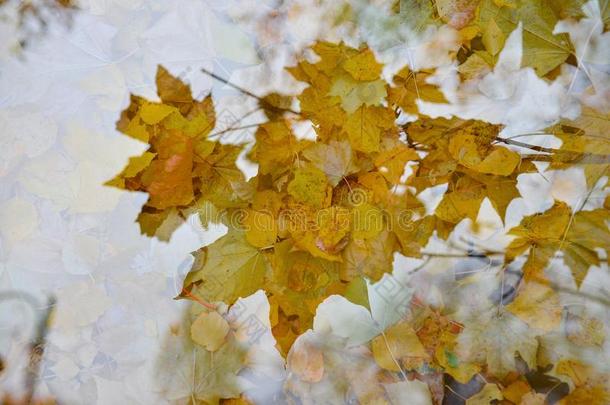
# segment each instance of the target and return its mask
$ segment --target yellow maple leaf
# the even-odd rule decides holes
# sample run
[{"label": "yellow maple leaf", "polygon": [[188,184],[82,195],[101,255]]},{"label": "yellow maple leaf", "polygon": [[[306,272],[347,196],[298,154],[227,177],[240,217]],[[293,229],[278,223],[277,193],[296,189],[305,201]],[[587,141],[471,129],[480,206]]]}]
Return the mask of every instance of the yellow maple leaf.
[{"label": "yellow maple leaf", "polygon": [[373,52],[370,49],[366,48],[354,55],[349,57],[343,62],[342,66],[355,80],[364,81],[369,81],[378,79],[381,73],[382,67],[375,59]]},{"label": "yellow maple leaf", "polygon": [[549,287],[539,283],[533,282],[525,282],[514,301],[513,301],[505,308],[520,318],[532,327],[548,332],[557,329],[561,323],[562,309],[558,295]]},{"label": "yellow maple leaf", "polygon": [[248,243],[243,232],[231,228],[228,233],[211,244],[202,248],[194,253],[195,261],[190,272],[185,279],[181,297],[192,295],[199,297],[208,302],[223,301],[231,304],[240,297],[247,297],[262,287],[267,266],[267,262],[262,253]]},{"label": "yellow maple leaf", "polygon": [[404,67],[401,71],[396,74],[393,79],[395,86],[388,88],[388,101],[398,106],[404,111],[411,114],[417,114],[418,110],[416,100],[420,99],[426,101],[440,103],[446,103],[447,101],[441,91],[435,85],[425,82],[431,73],[426,71],[416,72],[411,71],[408,67]]},{"label": "yellow maple leaf", "polygon": [[472,396],[465,401],[465,405],[487,405],[493,402],[503,399],[502,391],[500,389],[497,384],[490,383],[486,383],[483,387],[478,393]]},{"label": "yellow maple leaf", "polygon": [[535,69],[538,75],[544,76],[563,62],[574,52],[566,34],[554,35],[553,30],[558,19],[552,8],[548,7],[544,1],[538,0],[521,0],[518,4],[511,7],[496,4],[496,0],[482,0],[479,6],[476,21],[483,35],[484,41],[490,47],[486,48],[493,55],[500,44],[502,37],[506,37],[517,28],[517,26],[521,21],[523,32],[523,49],[522,66],[529,66]]},{"label": "yellow maple leaf", "polygon": [[191,339],[196,343],[202,346],[208,351],[213,352],[217,350],[225,343],[225,339],[229,331],[229,323],[217,312],[213,311],[211,312],[202,312],[191,325],[190,331]]},{"label": "yellow maple leaf", "polygon": [[531,369],[536,365],[536,354],[538,346],[535,332],[528,327],[523,321],[508,312],[492,310],[466,323],[463,331],[458,335],[456,352],[459,358],[463,360],[487,365],[488,372],[500,378],[504,377],[508,372],[517,370],[515,356],[517,352]]},{"label": "yellow maple leaf", "polygon": [[376,152],[380,150],[380,144],[382,133],[394,126],[394,118],[391,110],[382,107],[372,106],[362,106],[353,113],[349,114],[345,122],[344,129],[354,150],[360,151],[365,153]]},{"label": "yellow maple leaf", "polygon": [[303,150],[303,155],[315,166],[326,174],[329,182],[332,186],[336,186],[343,178],[352,174],[359,170],[358,164],[352,151],[350,144],[345,140],[339,141],[331,140],[327,143],[316,143]]},{"label": "yellow maple leaf", "polygon": [[407,357],[414,357],[422,359],[428,358],[429,356],[411,326],[406,322],[401,322],[392,326],[380,335],[374,338],[371,343],[374,358],[378,365],[386,370],[395,371],[400,371],[401,369],[399,361]]},{"label": "yellow maple leaf", "polygon": [[610,218],[610,212],[604,208],[591,211],[580,211],[574,214],[565,203],[557,201],[550,209],[542,213],[524,217],[520,225],[511,229],[508,233],[517,236],[508,246],[506,252],[506,260],[509,262],[530,248],[528,259],[524,266],[525,278],[544,279],[543,271],[557,251],[561,250],[564,254],[564,261],[570,269],[578,287],[581,284],[590,266],[599,264],[599,257],[594,248],[601,248],[608,251],[610,247],[609,229],[605,222]]},{"label": "yellow maple leaf", "polygon": [[245,230],[245,236],[247,241],[254,246],[260,248],[264,248],[272,246],[275,242],[278,234],[278,229],[277,222],[274,216],[268,212],[252,210],[247,210],[245,213],[245,217],[243,223]]},{"label": "yellow maple leaf", "polygon": [[287,192],[298,202],[303,203],[315,208],[321,208],[328,205],[329,187],[325,174],[319,169],[311,165],[295,169],[294,177],[288,185]]}]

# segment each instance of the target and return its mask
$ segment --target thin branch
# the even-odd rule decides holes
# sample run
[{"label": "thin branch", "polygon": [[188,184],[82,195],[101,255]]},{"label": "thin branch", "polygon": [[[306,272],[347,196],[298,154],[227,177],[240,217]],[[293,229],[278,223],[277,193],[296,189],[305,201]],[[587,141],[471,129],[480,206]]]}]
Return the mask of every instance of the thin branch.
[{"label": "thin branch", "polygon": [[547,155],[533,154],[521,155],[522,160],[545,162],[571,163],[582,164],[610,164],[610,155],[602,155],[583,153],[574,155],[570,152],[566,153],[565,152],[554,155]]},{"label": "thin branch", "polygon": [[448,258],[477,258],[486,259],[490,257],[490,256],[494,256],[503,255],[503,253],[495,252],[485,252],[477,253],[473,252],[459,253],[451,253],[431,252],[427,252],[423,251],[425,252],[421,252],[422,255],[427,257]]},{"label": "thin branch", "polygon": [[505,139],[514,139],[522,137],[531,136],[544,136],[546,135],[551,136],[553,135],[545,132],[532,132],[530,133],[522,133],[515,135],[511,136]]},{"label": "thin branch", "polygon": [[219,136],[228,132],[231,132],[246,129],[257,127],[265,123],[253,123],[255,124],[250,124],[239,127],[230,127],[215,133],[209,135],[208,138],[214,137],[215,136]]},{"label": "thin branch", "polygon": [[241,87],[218,75],[203,68],[200,70],[205,74],[237,90],[243,94],[256,99],[263,103],[270,108],[276,110],[285,112],[289,112],[296,115],[300,116],[302,114],[289,108],[283,108],[271,105],[261,97]]},{"label": "thin branch", "polygon": [[211,72],[204,68],[201,68],[201,71],[205,74],[235,89],[244,94],[262,101],[262,98],[243,88],[234,84],[226,79],[219,76],[212,72]]},{"label": "thin branch", "polygon": [[230,125],[230,126],[221,131],[207,135],[207,139],[213,136],[219,136],[227,132],[233,131],[234,130],[245,129],[245,127],[241,128],[237,127],[238,123],[239,124],[245,119],[260,110],[258,107],[248,112],[243,115],[237,120]]},{"label": "thin branch", "polygon": [[549,155],[538,155],[534,154],[528,155],[523,155],[522,158],[527,160],[540,161],[571,162],[591,164],[599,164],[610,163],[610,155],[590,153],[581,153],[533,145],[512,139],[508,138],[496,137],[496,141],[503,143],[524,148],[543,153],[547,153]]},{"label": "thin branch", "polygon": [[[564,287],[549,280],[534,276],[529,279],[535,282],[547,284],[559,292],[563,292],[569,294],[583,297],[590,300],[595,301],[603,305],[610,307],[610,300],[604,298],[596,295]],[[442,258],[467,258],[490,259],[491,256],[504,255],[498,252],[480,253],[473,253],[469,252],[463,253],[448,253],[426,252],[422,252],[422,255],[431,258],[435,257]],[[558,259],[563,256],[558,252],[552,259]],[[603,262],[607,262],[607,259],[599,259]],[[527,256],[528,254],[523,255]]]},{"label": "thin branch", "polygon": [[[42,315],[39,316],[36,326],[34,335],[29,344],[29,361],[26,370],[24,403],[31,404],[34,396],[40,368],[40,364],[43,356],[50,319],[55,306],[55,297],[50,297]],[[0,302],[5,301],[15,300],[23,302],[30,306],[34,313],[41,311],[40,307],[41,303],[33,296],[27,292],[19,291],[10,290],[6,291],[0,291]]]},{"label": "thin branch", "polygon": [[423,263],[420,264],[420,265],[413,269],[409,271],[408,272],[409,275],[411,275],[423,269],[429,262],[431,258],[430,256],[427,256]]},{"label": "thin branch", "polygon": [[557,291],[573,295],[582,297],[592,301],[595,301],[610,308],[610,300],[604,298],[596,295],[569,288],[564,287],[551,281],[539,277],[533,276],[529,279],[540,284],[546,284],[550,286]]},{"label": "thin branch", "polygon": [[559,152],[559,150],[535,145],[533,145],[512,139],[508,138],[496,137],[495,139],[499,142],[507,144],[521,147],[540,152],[552,154],[553,153]]},{"label": "thin branch", "polygon": [[[474,258],[487,259],[493,256],[502,256],[506,253],[502,252],[475,252],[453,253],[431,252],[425,252],[421,252],[422,256],[430,257],[443,258]],[[551,259],[558,259],[563,258],[563,254],[561,252],[557,252]],[[598,258],[602,262],[606,262],[609,261],[605,258]],[[529,254],[527,253],[522,256],[528,256]]]},{"label": "thin branch", "polygon": [[25,385],[26,385],[25,403],[30,404],[35,393],[35,389],[39,374],[41,361],[43,357],[46,342],[46,338],[50,321],[56,302],[54,297],[50,297],[48,300],[48,304],[43,314],[39,319],[36,330],[36,334],[30,344],[30,351],[29,349],[30,358],[28,366]]}]

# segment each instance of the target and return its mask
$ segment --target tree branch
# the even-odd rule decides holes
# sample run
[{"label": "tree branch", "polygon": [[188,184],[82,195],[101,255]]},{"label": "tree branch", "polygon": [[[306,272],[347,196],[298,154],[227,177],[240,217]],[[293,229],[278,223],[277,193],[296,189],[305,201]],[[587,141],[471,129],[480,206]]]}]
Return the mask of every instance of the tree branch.
[{"label": "tree branch", "polygon": [[289,112],[296,115],[301,116],[301,113],[293,110],[289,108],[283,108],[275,106],[270,105],[264,98],[257,95],[241,87],[218,75],[203,68],[201,68],[201,71],[212,78],[232,87],[242,93],[248,96],[256,99],[265,104],[269,108],[284,112]]},{"label": "tree branch", "polygon": [[[38,318],[35,329],[35,333],[29,344],[29,361],[26,370],[24,404],[31,404],[34,396],[39,373],[40,365],[43,356],[50,319],[55,305],[55,297],[50,297],[44,310]],[[28,304],[35,313],[42,310],[40,307],[41,303],[33,296],[27,292],[19,291],[10,290],[6,291],[0,291],[0,301],[17,300]]]},{"label": "tree branch", "polygon": [[511,139],[496,137],[496,141],[503,143],[524,148],[543,153],[547,153],[547,155],[541,155],[533,154],[521,156],[526,160],[539,161],[544,161],[568,163],[593,164],[601,164],[610,163],[610,155],[590,153],[582,153],[574,152],[534,145]]}]

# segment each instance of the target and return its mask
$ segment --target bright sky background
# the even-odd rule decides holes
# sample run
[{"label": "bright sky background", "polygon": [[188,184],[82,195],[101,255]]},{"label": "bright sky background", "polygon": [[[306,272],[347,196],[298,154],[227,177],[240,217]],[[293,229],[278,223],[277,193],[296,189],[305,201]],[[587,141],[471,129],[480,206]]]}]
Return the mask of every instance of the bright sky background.
[{"label": "bright sky background", "polygon": [[[41,299],[53,294],[59,302],[42,369],[39,393],[50,392],[64,403],[158,403],[149,374],[169,323],[180,318],[182,304],[173,300],[190,265],[189,253],[215,239],[223,230],[203,231],[195,218],[179,230],[167,244],[140,235],[135,219],[147,196],[115,190],[101,185],[122,169],[128,157],[144,150],[146,146],[126,138],[114,129],[120,112],[128,103],[129,92],[155,98],[154,74],[159,63],[192,84],[195,94],[209,91],[213,85],[220,96],[226,90],[196,70],[203,65],[228,78],[233,71],[259,62],[250,39],[225,16],[228,1],[120,1],[101,0],[82,7],[69,31],[54,27],[48,36],[34,41],[18,59],[5,48],[0,57],[0,256],[0,290],[23,290]],[[0,380],[0,391],[19,392],[23,370],[16,367],[22,343],[31,331],[32,317],[26,305],[4,303],[1,308],[0,349],[9,366],[9,376]],[[0,31],[4,45],[14,41],[14,34],[6,24]]]}]

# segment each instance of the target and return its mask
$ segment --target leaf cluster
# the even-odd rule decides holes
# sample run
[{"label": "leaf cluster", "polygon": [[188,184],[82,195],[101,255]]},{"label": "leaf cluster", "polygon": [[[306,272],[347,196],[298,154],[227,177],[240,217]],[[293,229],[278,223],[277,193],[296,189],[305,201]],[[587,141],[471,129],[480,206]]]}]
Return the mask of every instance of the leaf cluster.
[{"label": "leaf cluster", "polygon": [[[494,300],[495,291],[474,300],[478,311],[464,311],[465,304],[451,305],[451,296],[439,305],[422,304],[406,284],[394,281],[408,309],[389,325],[377,319],[379,297],[373,295],[373,288],[391,280],[396,255],[419,258],[431,256],[425,249],[431,239],[446,241],[459,223],[468,219],[475,227],[481,205],[487,199],[503,221],[509,205],[519,197],[518,176],[539,172],[538,162],[550,162],[552,169],[584,166],[591,187],[608,172],[608,117],[589,110],[577,121],[564,121],[547,130],[564,142],[559,149],[545,148],[501,138],[501,126],[475,120],[431,118],[419,114],[415,100],[445,102],[443,93],[427,81],[429,73],[402,69],[389,84],[381,78],[382,67],[368,47],[355,48],[321,41],[312,46],[317,61],[302,60],[287,71],[308,86],[294,98],[273,93],[257,99],[268,120],[257,126],[251,147],[226,143],[214,134],[215,112],[211,96],[196,101],[189,87],[160,66],[157,75],[158,103],[133,95],[117,126],[122,133],[149,144],[148,151],[133,159],[109,185],[150,195],[138,218],[143,233],[164,240],[189,216],[198,213],[204,226],[219,221],[228,227],[227,234],[195,252],[195,262],[184,282],[182,296],[210,306],[191,325],[191,336],[205,362],[212,353],[227,350],[232,337],[228,322],[213,310],[220,301],[229,305],[262,289],[270,300],[270,328],[291,373],[285,390],[315,403],[316,395],[331,395],[322,388],[331,383],[338,398],[389,403],[393,394],[413,394],[421,388],[399,378],[426,381],[434,401],[444,394],[443,378],[450,378],[457,384],[472,384],[483,373],[490,381],[465,403],[539,403],[547,387],[540,383],[539,367],[549,365],[574,386],[565,403],[592,403],[608,396],[599,376],[578,362],[559,360],[546,353],[540,339],[560,336],[584,346],[600,346],[604,333],[587,337],[581,333],[559,334],[563,321],[558,294],[543,272],[554,258],[562,258],[579,286],[590,268],[607,259],[610,243],[608,202],[601,208],[577,212],[559,200],[545,212],[526,217],[507,233],[514,237],[505,253],[501,274],[502,298]],[[515,9],[506,2],[483,0],[476,10],[477,31],[486,49],[472,53],[462,65],[475,56],[490,62],[502,47],[501,38],[521,20],[526,28],[524,62],[545,76],[569,56],[562,38],[548,38],[550,21],[538,19],[541,1],[528,0]],[[339,322],[344,311],[372,325],[365,341],[352,341]],[[504,302],[504,275],[521,260],[515,298]],[[436,208],[427,210],[419,195],[438,186],[445,186]],[[247,181],[235,163],[241,155],[258,165],[258,174]],[[231,376],[240,371],[241,352],[228,350]],[[591,330],[600,329],[594,318],[584,317],[570,325]],[[310,123],[314,140],[298,136],[294,128],[299,123]],[[226,388],[227,396],[200,394],[203,402],[238,396],[239,392]],[[322,323],[322,307],[337,316],[337,325]],[[406,124],[397,124],[400,114],[411,114],[414,119]],[[334,338],[320,338],[323,328],[332,329]],[[369,370],[363,365],[372,359],[378,368]],[[466,286],[478,283],[476,277],[461,282]]]}]

